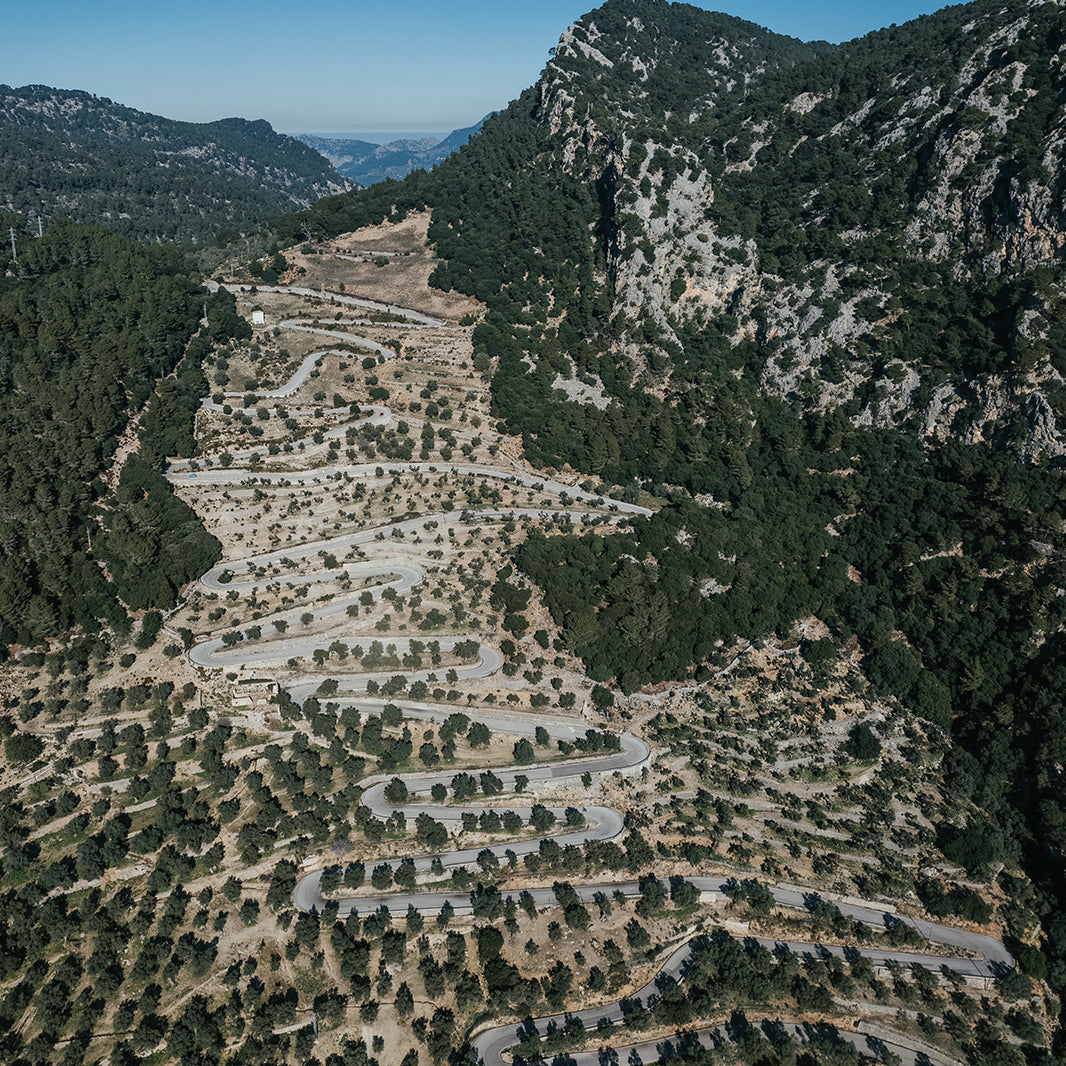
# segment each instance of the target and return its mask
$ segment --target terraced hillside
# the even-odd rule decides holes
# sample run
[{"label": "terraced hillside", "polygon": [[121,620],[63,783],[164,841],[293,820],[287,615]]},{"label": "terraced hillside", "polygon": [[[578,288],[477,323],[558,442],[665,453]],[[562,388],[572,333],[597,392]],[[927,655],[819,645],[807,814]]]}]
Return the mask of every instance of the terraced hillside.
[{"label": "terraced hillside", "polygon": [[[21,692],[5,722],[4,1056],[14,1063],[97,1061],[147,1056],[162,1062],[437,1062],[555,1054],[562,1047],[651,1063],[664,1037],[690,1049],[718,1044],[751,1061],[801,1045],[816,1060],[959,1061],[1044,1040],[1043,988],[1018,972],[1002,940],[1028,928],[1025,879],[974,879],[940,852],[936,826],[960,810],[944,782],[944,735],[875,695],[853,663],[836,657],[813,629],[801,642],[736,646],[728,663],[701,686],[631,698],[589,681],[510,555],[528,537],[640,526],[658,503],[605,498],[587,478],[545,479],[489,421],[486,377],[474,368],[465,300],[432,314],[361,296],[353,282],[365,266],[337,257],[352,273],[344,291],[234,288],[240,311],[262,308],[265,323],[204,358],[214,388],[197,412],[195,454],[170,460],[167,478],[223,545],[223,556],[165,620],[148,615],[131,637],[24,654],[5,668],[9,690]],[[351,236],[352,242],[388,239],[386,228]]]}]

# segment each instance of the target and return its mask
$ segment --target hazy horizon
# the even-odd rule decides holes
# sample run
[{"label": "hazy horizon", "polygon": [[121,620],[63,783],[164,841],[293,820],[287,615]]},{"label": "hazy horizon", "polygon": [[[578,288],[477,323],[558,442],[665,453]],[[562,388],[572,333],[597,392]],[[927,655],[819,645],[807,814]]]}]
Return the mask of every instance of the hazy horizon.
[{"label": "hazy horizon", "polygon": [[[177,120],[204,122],[226,117],[265,118],[278,131],[347,130],[376,131],[363,139],[394,138],[395,131],[449,131],[469,126],[488,113],[503,108],[536,81],[562,31],[596,5],[594,0],[544,0],[538,5],[516,5],[467,0],[449,6],[422,0],[396,0],[390,5],[324,0],[297,19],[289,7],[263,0],[233,0],[223,5],[192,0],[182,6],[134,4],[131,0],[106,0],[90,5],[67,0],[7,0],[5,30],[18,47],[9,49],[0,79],[11,85],[42,84],[64,89],[79,88],[137,109]],[[877,0],[861,5],[845,0],[818,0],[801,8],[781,0],[754,0],[724,5],[703,0],[698,7],[721,8],[780,33],[812,40],[842,41],[943,7],[932,0]]]},{"label": "hazy horizon", "polygon": [[294,137],[310,136],[324,139],[357,140],[383,145],[399,140],[419,140],[432,137],[442,140],[456,129],[466,128],[475,124],[475,122],[468,122],[461,126],[446,130],[420,131],[321,131],[310,129],[276,131]]}]

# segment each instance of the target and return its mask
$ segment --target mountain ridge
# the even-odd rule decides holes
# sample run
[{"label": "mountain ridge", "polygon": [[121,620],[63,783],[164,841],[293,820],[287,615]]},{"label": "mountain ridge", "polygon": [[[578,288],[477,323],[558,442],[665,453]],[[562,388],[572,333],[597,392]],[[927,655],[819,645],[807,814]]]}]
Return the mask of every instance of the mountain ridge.
[{"label": "mountain ridge", "polygon": [[[437,201],[432,237],[447,262],[437,274],[440,285],[487,298],[501,235],[467,237],[493,229],[486,203],[537,229],[532,194],[494,185],[490,174],[536,166],[543,172],[517,181],[572,189],[558,201],[580,210],[566,255],[597,264],[583,291],[606,284],[598,299],[613,302],[613,363],[634,366],[644,388],[667,392],[672,373],[642,337],[644,328],[683,348],[685,331],[711,332],[729,360],[748,361],[763,390],[804,409],[835,410],[863,424],[890,426],[908,420],[914,432],[972,441],[996,438],[1025,458],[1061,455],[1066,404],[1059,285],[1040,270],[1060,262],[1066,231],[1061,211],[1063,82],[1055,44],[1063,10],[1059,3],[976,4],[953,8],[837,46],[778,37],[748,22],[688,7],[611,1],[567,28],[538,83],[483,128],[477,151],[447,163],[435,183],[408,182],[385,206]],[[497,278],[503,292],[523,290],[545,256],[509,243],[524,269]],[[346,204],[330,200],[308,218],[343,227]],[[448,183],[479,187],[480,204]],[[963,271],[973,293],[959,293]]]},{"label": "mountain ridge", "polygon": [[[980,192],[961,193],[935,174],[961,173],[981,150],[988,156],[1025,109],[1003,92],[989,105],[994,80],[1009,77],[1010,50],[1041,48],[1032,40],[1019,45],[1022,23],[1045,35],[1045,50],[1050,48],[1048,19],[1038,6],[1017,5],[1019,14],[982,38],[989,16],[969,21],[969,33],[958,34],[950,11],[852,42],[844,50],[826,49],[802,66],[790,65],[763,77],[764,100],[747,90],[740,106],[718,97],[715,107],[667,128],[669,145],[641,139],[632,122],[618,139],[608,118],[624,108],[589,108],[583,119],[567,88],[575,55],[583,55],[582,75],[596,84],[608,81],[610,68],[584,54],[600,27],[599,10],[567,31],[540,85],[543,115],[564,143],[562,158],[578,158],[580,146],[618,140],[603,167],[619,170],[619,252],[613,264],[622,303],[639,305],[669,338],[678,340],[671,323],[705,314],[740,318],[730,342],[787,336],[780,357],[771,356],[761,374],[764,387],[795,402],[804,372],[829,407],[835,382],[824,380],[814,359],[831,358],[842,342],[861,349],[863,336],[884,323],[885,284],[870,267],[885,250],[876,245],[893,231],[914,250],[931,241],[928,263],[970,262],[970,272],[995,271],[995,233],[982,233],[997,176],[993,173]],[[1054,198],[1049,187],[1015,190],[1016,227],[1001,225],[1001,244],[1023,271],[1053,259],[1063,242],[1063,224],[1050,219]],[[810,269],[829,267],[834,254],[849,257],[861,251],[870,283],[833,316],[825,314],[841,279],[823,279],[802,302],[824,305],[810,324],[786,305],[810,282]],[[812,158],[815,167],[847,167],[852,188],[831,179],[834,195],[845,201],[872,179],[875,196],[804,213],[799,193],[824,200],[822,187],[795,164],[813,138],[830,149],[825,162]],[[941,67],[947,55],[955,59],[963,86],[942,106],[920,88],[932,55]],[[882,74],[881,88],[861,60],[902,41],[911,72]],[[901,408],[898,401],[856,413],[872,424],[889,424]],[[1027,442],[1022,451],[1062,454],[1057,432]],[[857,155],[856,142],[885,156],[874,177]],[[774,205],[766,218],[751,211],[751,194]],[[862,67],[863,93],[846,88],[855,67]],[[1038,402],[1043,425],[1056,417],[1045,395]],[[875,369],[869,360],[851,384],[860,388]],[[929,399],[922,414],[923,423],[941,424]],[[1008,143],[1005,164],[1021,172],[1033,161],[1013,161]],[[923,143],[914,131],[933,123],[937,134]],[[826,83],[820,92],[809,89],[798,73]],[[643,361],[640,342],[628,344],[627,356]],[[958,411],[966,383],[959,382],[952,398]],[[829,246],[804,248],[812,233]],[[984,425],[971,426],[968,439],[985,436]],[[763,106],[764,113],[741,114],[737,107]],[[925,153],[923,164],[912,166],[907,154]],[[893,125],[901,100],[905,106],[901,125]],[[892,176],[901,162],[915,173]],[[1014,137],[1014,156],[1029,146]],[[850,285],[858,287],[857,269],[849,267]],[[919,88],[908,98],[901,87],[916,83]],[[930,168],[928,160],[939,154],[941,168]],[[976,128],[983,123],[989,136],[980,138]],[[929,31],[908,45],[923,25]],[[789,357],[802,369],[790,374]],[[630,37],[642,32],[629,22]]]},{"label": "mountain ridge", "polygon": [[139,239],[200,242],[259,229],[275,215],[305,207],[322,197],[344,191],[349,186],[328,162],[297,139],[276,133],[266,121],[226,118],[207,123],[184,122],[142,112],[88,92],[35,85],[18,88],[0,86],[0,181],[7,192],[0,206],[23,216],[70,217],[76,221],[103,222],[118,232]]}]

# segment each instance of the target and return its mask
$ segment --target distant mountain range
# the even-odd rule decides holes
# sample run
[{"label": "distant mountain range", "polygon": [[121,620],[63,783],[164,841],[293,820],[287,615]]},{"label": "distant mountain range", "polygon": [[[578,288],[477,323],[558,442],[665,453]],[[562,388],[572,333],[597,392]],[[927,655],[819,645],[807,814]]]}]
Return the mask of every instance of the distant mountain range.
[{"label": "distant mountain range", "polygon": [[275,132],[267,122],[230,118],[203,124],[177,121],[133,109],[83,91],[35,85],[15,88],[0,84],[0,206],[31,220],[40,213],[46,221],[61,217],[99,223],[133,238],[197,243],[258,230],[274,216],[308,206],[322,197],[346,191],[348,183],[321,155],[297,139]]},{"label": "distant mountain range", "polygon": [[389,178],[400,179],[416,169],[430,169],[466,144],[469,139],[480,130],[486,119],[482,119],[473,126],[453,131],[444,138],[401,139],[381,145],[369,141],[319,137],[309,134],[300,134],[298,139],[323,155],[343,177],[356,186],[365,187]]}]

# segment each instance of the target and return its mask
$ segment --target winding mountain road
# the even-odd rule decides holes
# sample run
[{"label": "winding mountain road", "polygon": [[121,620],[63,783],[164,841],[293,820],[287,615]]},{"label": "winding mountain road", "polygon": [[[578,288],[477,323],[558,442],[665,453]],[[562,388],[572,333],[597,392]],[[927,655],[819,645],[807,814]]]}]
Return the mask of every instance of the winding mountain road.
[{"label": "winding mountain road", "polygon": [[220,284],[213,281],[206,281],[204,287],[213,292],[221,288],[233,291],[254,292],[268,292],[298,295],[339,305],[363,308],[400,317],[415,325],[440,328],[448,325],[444,321],[418,311],[364,298],[335,293],[327,290],[296,286],[278,286],[229,283]]},{"label": "winding mountain road", "polygon": [[[271,472],[230,467],[193,470],[187,461],[174,461],[167,475],[173,483],[194,478],[206,485],[285,485],[421,473],[441,473],[503,480],[560,497],[564,510],[510,508],[422,515],[369,529],[220,563],[201,578],[204,589],[248,591],[272,585],[306,585],[345,578],[381,580],[369,591],[378,599],[389,587],[399,592],[416,587],[425,575],[408,560],[390,557],[390,538],[381,539],[382,531],[416,532],[453,523],[530,516],[587,518],[591,512],[613,520],[650,515],[651,511],[523,472],[471,464],[412,462],[344,465]],[[815,956],[866,957],[879,966],[891,963],[987,979],[1008,971],[1014,963],[1002,943],[966,930],[892,915],[873,904],[837,903],[845,916],[883,930],[893,919],[907,923],[929,942],[960,953],[946,955],[756,939],[762,945]],[[293,657],[308,656],[328,638],[308,630],[319,622],[343,615],[364,587],[312,609],[302,605],[260,620],[263,629],[275,621],[287,622],[284,635],[226,644],[221,637],[197,644],[188,652],[193,663],[206,668],[280,664]],[[410,791],[407,802],[395,806],[385,799],[386,776],[364,779],[362,802],[379,819],[401,810],[408,819],[423,813],[454,828],[464,811],[511,810],[525,817],[531,808],[512,805],[524,794],[509,795],[507,804],[475,802],[461,808],[428,801],[429,790],[438,782],[449,786],[452,772],[400,775]],[[647,763],[652,752],[638,737],[620,734],[618,749],[591,758],[493,768],[505,787],[513,792],[520,774],[534,787],[586,775],[632,771]],[[357,895],[335,900],[339,913],[368,912],[383,906],[401,914],[411,907],[422,913],[437,913],[446,901],[459,913],[473,909],[469,892],[418,891]],[[552,738],[572,741],[584,735],[587,725],[582,719],[550,716],[522,719],[465,707],[464,713],[504,733],[528,737],[541,725]],[[568,828],[551,838],[561,845],[616,839],[624,830],[622,816],[610,808],[590,804],[579,808],[585,824]],[[447,868],[471,864],[486,850],[503,859],[539,851],[540,839],[526,839],[420,856],[414,860],[416,873],[428,873],[436,860]],[[664,979],[683,979],[702,941],[694,938],[670,953],[651,982],[627,999],[647,1005],[655,1002]],[[512,1024],[480,1032],[472,1043],[485,1066],[504,1066],[506,1053],[522,1039],[523,1032]],[[259,286],[268,291],[306,295],[402,316],[418,326],[441,326],[438,320],[389,305],[302,288]],[[905,1063],[950,1061],[919,1045],[843,1031],[838,1035],[867,1053],[888,1042]],[[376,559],[351,561],[306,573],[282,573],[281,569],[362,546],[373,547]],[[322,870],[305,875],[296,885],[293,902],[300,910],[323,909],[327,903],[320,890]],[[611,1003],[565,1015],[580,1019],[587,1030],[623,1021],[621,1003]],[[474,664],[455,668],[460,677],[487,677],[503,665],[499,651],[481,644]],[[636,881],[574,886],[580,900],[593,903],[597,894],[636,896],[640,890]],[[280,399],[295,394],[326,351],[312,352],[285,386],[259,395],[263,399]],[[372,673],[341,680],[338,701],[368,710],[381,704],[359,697]],[[806,910],[818,896],[787,887],[768,886],[778,906]],[[453,706],[402,703],[405,716],[439,722],[455,711]],[[704,899],[725,893],[736,881],[717,877],[690,877]],[[636,1054],[629,1061],[653,1062],[662,1046],[648,1041],[617,1049],[618,1055]],[[727,1027],[709,1027],[676,1039],[697,1040],[708,1046],[733,1038]],[[288,688],[298,701],[315,692],[328,673],[309,673]],[[340,334],[293,320],[284,327],[336,336],[367,346],[374,344],[356,334]],[[365,417],[323,434],[336,436],[365,421],[388,419],[388,409],[371,407]],[[557,905],[552,888],[528,889],[538,908]],[[803,1040],[819,1035],[809,1025],[774,1023]],[[599,1062],[597,1051],[572,1056],[580,1066]],[[529,1022],[542,1034],[563,1015]],[[450,650],[464,637],[441,638],[441,648]],[[398,651],[409,647],[409,640],[388,636]],[[403,672],[411,680],[428,677],[428,671]],[[565,822],[564,808],[548,808]],[[587,505],[583,510],[566,509],[572,502]],[[376,634],[359,634],[363,640],[383,639]]]}]

